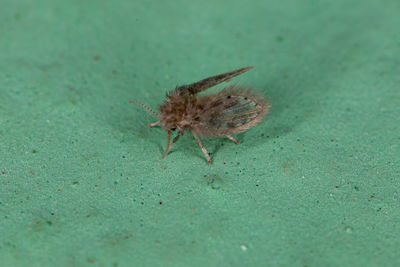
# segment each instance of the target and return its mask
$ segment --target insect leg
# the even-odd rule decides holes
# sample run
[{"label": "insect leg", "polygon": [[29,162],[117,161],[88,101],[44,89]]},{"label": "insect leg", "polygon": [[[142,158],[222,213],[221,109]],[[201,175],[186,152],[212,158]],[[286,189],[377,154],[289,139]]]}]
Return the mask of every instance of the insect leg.
[{"label": "insect leg", "polygon": [[160,124],[160,121],[159,121],[152,123],[148,124],[149,127],[152,127],[156,126]]},{"label": "insect leg", "polygon": [[170,145],[171,148],[172,146],[172,145],[178,141],[179,137],[183,135],[183,131],[179,131],[178,135],[175,137]]},{"label": "insect leg", "polygon": [[170,148],[170,141],[172,133],[172,131],[168,131],[168,135],[167,140],[166,148],[163,154],[162,159],[167,155]]},{"label": "insect leg", "polygon": [[183,131],[179,131],[178,135],[174,138],[172,142],[170,144],[170,140],[172,133],[171,131],[168,131],[168,135],[167,146],[165,151],[162,157],[163,159],[168,153],[168,152],[174,143],[176,143],[181,135],[183,135]]},{"label": "insect leg", "polygon": [[228,138],[237,144],[240,144],[240,142],[236,139],[230,135],[226,135],[227,139]]},{"label": "insect leg", "polygon": [[209,154],[203,145],[201,141],[197,135],[193,130],[192,133],[197,142],[199,146],[202,150],[208,162],[208,164],[211,164],[211,159]]}]

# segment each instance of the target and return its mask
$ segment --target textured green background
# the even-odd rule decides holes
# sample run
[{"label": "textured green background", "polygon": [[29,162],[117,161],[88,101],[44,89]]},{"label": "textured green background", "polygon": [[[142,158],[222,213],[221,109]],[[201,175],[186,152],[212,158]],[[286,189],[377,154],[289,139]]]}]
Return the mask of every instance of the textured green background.
[{"label": "textured green background", "polygon": [[[0,266],[130,266],[229,266],[386,266],[400,265],[400,171],[400,4],[399,0],[277,1],[210,0],[193,1],[0,0],[0,154]],[[237,137],[243,143],[238,146],[226,139],[203,140],[212,155],[213,164],[209,167],[191,135],[185,135],[174,147],[166,159],[160,160],[166,137],[165,130],[146,128],[154,119],[137,106],[129,104],[128,100],[139,100],[155,108],[163,101],[165,93],[176,86],[249,65],[255,65],[254,69],[233,81],[256,88],[269,99],[273,107],[264,123]]]}]

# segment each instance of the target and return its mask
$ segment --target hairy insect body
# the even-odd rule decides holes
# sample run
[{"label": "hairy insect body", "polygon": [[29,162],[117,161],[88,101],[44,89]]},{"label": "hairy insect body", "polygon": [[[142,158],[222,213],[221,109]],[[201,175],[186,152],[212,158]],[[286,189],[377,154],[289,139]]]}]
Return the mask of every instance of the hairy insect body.
[{"label": "hairy insect body", "polygon": [[[129,101],[140,105],[145,109],[158,117],[158,121],[149,125],[151,127],[158,125],[162,126],[168,133],[167,143],[163,158],[167,155],[169,150],[173,145],[185,131],[190,131],[204,154],[209,164],[211,164],[211,159],[198,136],[207,137],[226,137],[238,144],[240,142],[230,135],[245,131],[260,122],[267,113],[270,106],[261,96],[247,88],[236,86],[229,86],[217,93],[209,95],[197,96],[198,93],[227,80],[228,81],[232,78],[247,71],[253,67],[247,67],[230,72],[210,77],[189,85],[180,86],[167,94],[164,104],[160,106],[160,113],[155,112],[145,105],[136,101]],[[172,132],[178,130],[178,133],[171,142]]]},{"label": "hairy insect body", "polygon": [[193,109],[193,107],[197,106],[197,99],[191,95],[179,96],[172,92],[173,93],[167,94],[165,102],[160,108],[160,114],[159,118],[160,120],[160,124],[164,129],[174,131],[177,129],[181,131],[190,130],[193,125],[194,121],[194,117],[196,117],[197,110]]}]

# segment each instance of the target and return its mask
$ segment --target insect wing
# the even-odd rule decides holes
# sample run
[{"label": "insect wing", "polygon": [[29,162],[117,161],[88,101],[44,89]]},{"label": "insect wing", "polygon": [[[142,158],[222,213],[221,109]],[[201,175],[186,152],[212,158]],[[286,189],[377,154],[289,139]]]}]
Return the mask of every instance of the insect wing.
[{"label": "insect wing", "polygon": [[229,72],[210,77],[194,83],[177,87],[175,91],[178,95],[191,94],[193,95],[212,87],[223,82],[228,81],[233,78],[253,68],[253,66],[243,68],[239,69]]},{"label": "insect wing", "polygon": [[243,132],[260,122],[269,109],[269,104],[259,96],[249,90],[243,89],[236,89],[230,87],[214,95],[202,97],[201,102],[203,102],[204,107],[203,112],[200,116],[200,122],[197,130],[201,136],[223,136]]}]

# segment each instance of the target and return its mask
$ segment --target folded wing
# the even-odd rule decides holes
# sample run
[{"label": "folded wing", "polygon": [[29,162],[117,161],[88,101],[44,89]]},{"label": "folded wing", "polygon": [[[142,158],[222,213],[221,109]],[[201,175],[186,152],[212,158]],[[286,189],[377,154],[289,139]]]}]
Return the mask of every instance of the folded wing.
[{"label": "folded wing", "polygon": [[200,97],[198,104],[201,105],[203,111],[198,118],[198,123],[195,130],[202,136],[224,136],[243,132],[252,127],[261,121],[268,111],[270,105],[263,98],[250,90],[245,88],[239,88],[231,86],[216,94],[208,96]]},{"label": "folded wing", "polygon": [[218,84],[229,80],[253,68],[253,66],[243,68],[239,69],[229,72],[210,77],[194,83],[187,85],[180,86],[176,88],[175,93],[179,95],[189,94],[193,95],[212,87]]}]

